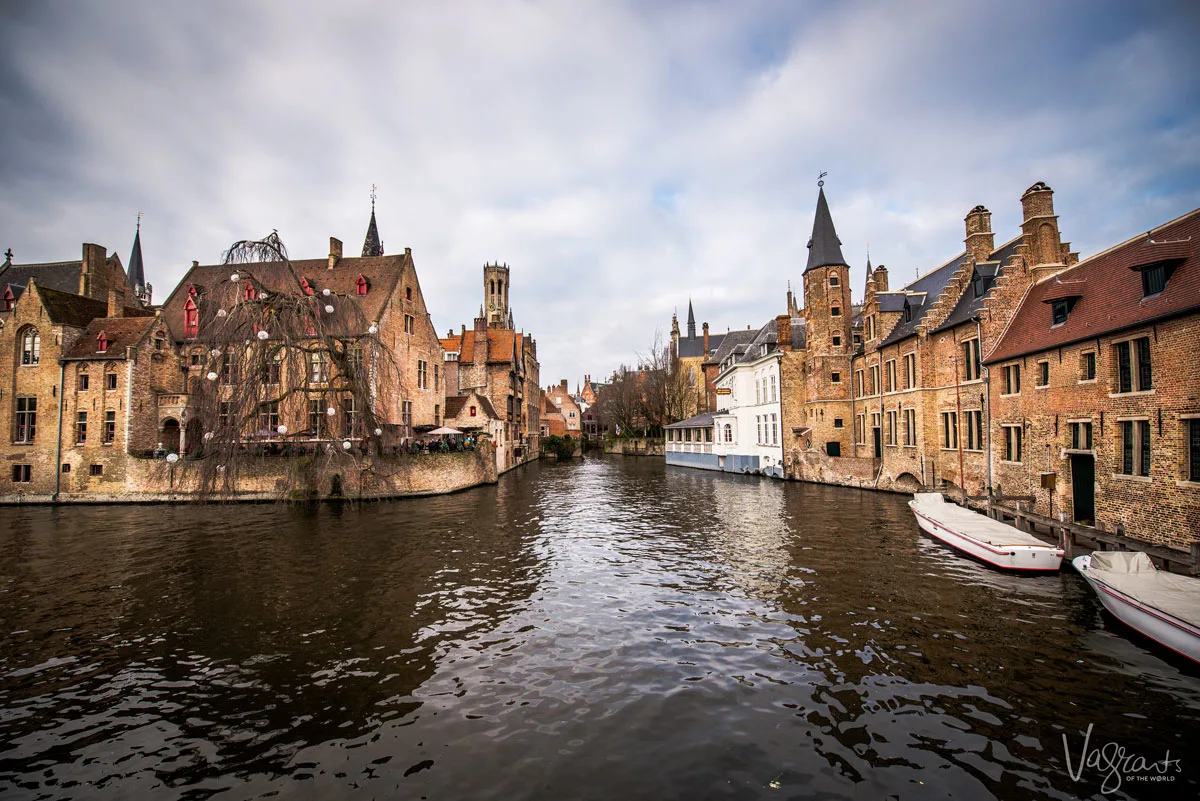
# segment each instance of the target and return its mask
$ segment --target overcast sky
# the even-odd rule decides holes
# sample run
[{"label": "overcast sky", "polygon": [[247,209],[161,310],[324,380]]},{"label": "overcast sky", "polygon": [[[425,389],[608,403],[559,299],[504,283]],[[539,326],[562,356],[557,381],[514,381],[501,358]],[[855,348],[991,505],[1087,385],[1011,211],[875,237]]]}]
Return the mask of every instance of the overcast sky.
[{"label": "overcast sky", "polygon": [[162,301],[193,259],[212,264],[232,241],[278,230],[295,258],[323,257],[335,235],[357,256],[369,218],[371,184],[378,184],[377,218],[386,253],[410,248],[438,332],[471,322],[482,299],[482,264],[497,260],[510,264],[515,323],[538,338],[542,383],[604,375],[643,352],[677,307],[683,324],[689,298],[714,331],[760,325],[784,309],[788,279],[800,285],[820,170],[859,301],[866,256],[889,267],[893,288],[961,252],[964,214],[980,202],[991,209],[998,243],[1018,233],[1022,190],[1041,179],[1053,186],[1063,237],[1085,256],[1200,206],[1200,4],[1104,2],[886,3],[780,2],[321,2],[0,2],[0,250],[12,247],[18,263],[78,258],[82,241],[104,244],[127,264],[137,212],[142,210],[146,274]]}]

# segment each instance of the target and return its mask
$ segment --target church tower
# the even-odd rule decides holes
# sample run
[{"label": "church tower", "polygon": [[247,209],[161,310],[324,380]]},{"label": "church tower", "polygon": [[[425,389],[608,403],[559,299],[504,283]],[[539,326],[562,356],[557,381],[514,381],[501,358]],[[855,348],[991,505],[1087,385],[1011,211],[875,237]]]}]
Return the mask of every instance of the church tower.
[{"label": "church tower", "polygon": [[507,264],[484,264],[484,306],[488,327],[505,328],[510,325],[509,300],[509,268]]},{"label": "church tower", "polygon": [[142,307],[150,307],[152,295],[152,286],[145,281],[143,260],[140,239],[140,223],[141,213],[139,211],[134,243],[131,252],[127,274],[129,290],[129,299],[135,299]]},{"label": "church tower", "polygon": [[849,268],[841,251],[841,243],[836,233],[821,181],[812,234],[807,246],[809,250],[807,265],[803,275],[804,313],[807,320],[807,348],[811,353],[849,355],[853,351],[851,334],[852,318],[850,285],[848,280]]},{"label": "church tower", "polygon": [[362,252],[362,257],[376,257],[384,255],[382,243],[378,232],[375,214],[376,187],[372,185],[371,197],[372,203],[371,214]]}]

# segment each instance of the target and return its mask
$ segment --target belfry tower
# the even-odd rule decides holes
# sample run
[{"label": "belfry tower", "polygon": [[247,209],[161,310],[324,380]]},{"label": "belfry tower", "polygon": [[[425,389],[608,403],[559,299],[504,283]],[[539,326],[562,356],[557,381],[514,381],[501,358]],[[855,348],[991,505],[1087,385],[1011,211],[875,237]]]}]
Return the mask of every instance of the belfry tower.
[{"label": "belfry tower", "polygon": [[511,320],[508,295],[509,289],[509,268],[507,264],[484,264],[484,306],[487,323],[490,328],[505,328],[511,326]]}]

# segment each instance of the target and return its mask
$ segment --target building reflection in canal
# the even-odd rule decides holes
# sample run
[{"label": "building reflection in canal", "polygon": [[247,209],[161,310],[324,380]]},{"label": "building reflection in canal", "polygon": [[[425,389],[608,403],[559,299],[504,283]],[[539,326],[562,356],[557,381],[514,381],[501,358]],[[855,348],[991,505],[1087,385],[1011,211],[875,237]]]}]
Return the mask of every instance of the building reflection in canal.
[{"label": "building reflection in canal", "polygon": [[[1190,753],[1200,739],[1200,676],[1109,627],[1077,576],[1010,577],[962,559],[919,534],[900,496],[666,468],[658,460],[610,459],[524,468],[492,487],[452,496],[347,509],[299,510],[280,506],[14,510],[0,544],[0,794],[32,798],[201,796],[224,790],[222,797],[666,798],[773,795],[839,798],[1072,798],[1097,793],[1100,776],[1071,780],[1060,743],[1094,724],[1097,741],[1116,742],[1147,756]],[[1200,773],[1189,767],[1170,787],[1170,798],[1196,795]]]}]

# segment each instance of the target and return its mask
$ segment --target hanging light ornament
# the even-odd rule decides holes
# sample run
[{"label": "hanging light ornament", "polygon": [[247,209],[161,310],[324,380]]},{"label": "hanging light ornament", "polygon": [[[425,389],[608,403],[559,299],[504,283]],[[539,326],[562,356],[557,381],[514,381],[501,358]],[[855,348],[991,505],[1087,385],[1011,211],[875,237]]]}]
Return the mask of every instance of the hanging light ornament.
[{"label": "hanging light ornament", "polygon": [[379,329],[376,325],[372,324],[368,329],[369,334],[373,335],[377,334]]},{"label": "hanging light ornament", "polygon": [[281,435],[285,435],[288,430],[286,425],[281,424],[277,428],[277,432]]},{"label": "hanging light ornament", "polygon": [[268,299],[269,295],[266,291],[261,291],[258,296],[260,300],[264,300]]},{"label": "hanging light ornament", "polygon": [[227,311],[223,309],[219,309],[216,314],[218,318],[219,317],[223,318],[227,316]]},{"label": "hanging light ornament", "polygon": [[214,348],[210,350],[210,355],[215,356],[213,357],[219,356],[221,355],[221,351],[216,348]]},{"label": "hanging light ornament", "polygon": [[373,433],[377,436],[381,436],[383,432],[381,428],[375,428]]},{"label": "hanging light ornament", "polygon": [[233,282],[237,282],[241,279],[239,273],[235,272],[231,274],[230,280]]},{"label": "hanging light ornament", "polygon": [[171,464],[174,464],[179,461],[179,457],[177,453],[169,453],[166,457],[166,461]]},{"label": "hanging light ornament", "polygon": [[215,381],[219,375],[214,371],[209,371],[206,376],[207,380],[211,381]]},{"label": "hanging light ornament", "polygon": [[266,341],[269,337],[268,332],[264,330],[260,330],[257,335],[258,339]]},{"label": "hanging light ornament", "polygon": [[343,449],[346,450],[350,450],[353,444],[349,441],[344,441],[342,444]]},{"label": "hanging light ornament", "polygon": [[326,288],[322,290],[322,294],[325,296],[330,296],[332,291],[328,288]]},{"label": "hanging light ornament", "polygon": [[207,441],[212,439],[214,435],[213,436],[213,432],[205,432],[203,439]]},{"label": "hanging light ornament", "polygon": [[326,313],[332,314],[334,311],[334,307],[331,305],[327,304],[324,308]]},{"label": "hanging light ornament", "polygon": [[337,413],[334,407],[328,407],[326,412],[328,416],[333,416]]}]

